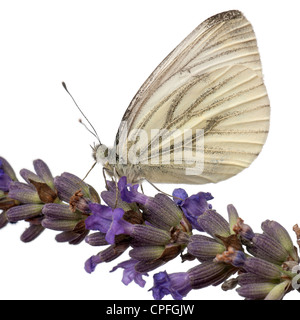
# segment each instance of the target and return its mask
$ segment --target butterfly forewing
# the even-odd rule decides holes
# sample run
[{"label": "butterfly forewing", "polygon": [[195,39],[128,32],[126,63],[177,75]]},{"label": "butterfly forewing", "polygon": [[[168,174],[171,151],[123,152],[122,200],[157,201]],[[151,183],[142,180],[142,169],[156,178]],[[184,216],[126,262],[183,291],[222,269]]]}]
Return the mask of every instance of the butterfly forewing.
[{"label": "butterfly forewing", "polygon": [[[239,11],[229,11],[210,18],[201,24],[169,54],[145,82],[132,101],[125,114],[116,139],[117,148],[123,154],[130,152],[137,155],[139,161],[126,167],[133,171],[132,180],[143,178],[159,183],[198,183],[217,182],[231,177],[250,165],[260,152],[267,136],[269,125],[269,102],[266,90],[262,80],[261,65],[254,33],[250,24]],[[186,169],[195,165],[183,153],[183,140],[184,130],[192,130],[194,134],[197,129],[203,129],[203,169],[200,174],[186,174]],[[184,149],[195,151],[195,133],[190,139],[184,140]],[[137,136],[142,129],[148,136],[148,140]],[[164,160],[164,155],[167,151],[169,162]],[[127,129],[125,138],[123,130],[125,122]],[[183,162],[174,161],[183,157]],[[118,145],[119,140],[127,142]],[[161,131],[166,132],[161,138]],[[158,131],[157,135],[152,133]]]}]

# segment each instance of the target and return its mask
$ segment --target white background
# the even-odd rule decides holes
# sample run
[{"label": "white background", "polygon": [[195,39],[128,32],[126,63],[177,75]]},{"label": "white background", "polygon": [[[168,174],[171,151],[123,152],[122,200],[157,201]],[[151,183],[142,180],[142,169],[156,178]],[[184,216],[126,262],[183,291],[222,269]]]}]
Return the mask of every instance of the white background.
[{"label": "white background", "polygon": [[[226,205],[233,202],[243,219],[259,233],[262,220],[269,219],[277,220],[287,228],[294,239],[292,228],[295,223],[300,223],[299,182],[299,165],[300,161],[299,144],[299,74],[300,70],[299,33],[300,28],[299,1],[214,1],[170,1],[62,1],[0,1],[0,61],[1,155],[11,162],[17,172],[22,168],[32,169],[32,160],[40,158],[46,161],[55,175],[68,171],[83,177],[93,163],[90,146],[95,140],[77,121],[80,115],[61,85],[61,81],[65,81],[79,104],[96,128],[103,142],[108,145],[112,145],[121,118],[128,104],[142,83],[165,56],[202,21],[216,13],[232,9],[240,9],[251,22],[256,33],[263,66],[263,70],[272,108],[270,133],[266,144],[261,154],[251,167],[230,180],[215,185],[185,186],[190,195],[199,191],[211,192],[215,198],[211,203],[220,213],[226,215]],[[0,299],[152,299],[151,292],[146,291],[152,286],[152,272],[144,290],[132,283],[127,287],[121,283],[122,271],[109,273],[112,267],[127,257],[122,257],[112,263],[100,265],[91,276],[83,270],[85,260],[100,250],[83,243],[78,246],[55,243],[55,231],[46,231],[33,243],[23,244],[18,238],[28,224],[22,222],[15,225],[9,225],[0,231],[0,272],[1,276]],[[188,299],[243,299],[234,291],[225,293],[218,287],[190,292]],[[105,187],[99,165],[90,175],[87,181],[100,191]],[[169,272],[184,271],[195,264],[187,262],[182,265],[178,258],[156,271],[165,269]],[[159,185],[164,191],[171,192],[175,185]],[[299,293],[288,294],[287,299],[299,299]],[[151,187],[145,187],[149,194],[156,193]]]}]

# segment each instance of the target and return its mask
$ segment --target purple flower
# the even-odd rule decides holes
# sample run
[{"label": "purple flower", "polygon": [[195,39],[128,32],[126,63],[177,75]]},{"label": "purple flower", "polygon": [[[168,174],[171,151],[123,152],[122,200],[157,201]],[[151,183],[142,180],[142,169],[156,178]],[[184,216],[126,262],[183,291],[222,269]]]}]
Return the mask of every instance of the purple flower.
[{"label": "purple flower", "polygon": [[10,191],[9,190],[9,186],[11,181],[16,180],[13,170],[10,165],[4,158],[0,157],[0,190],[6,192]]},{"label": "purple flower", "polygon": [[91,273],[93,272],[98,264],[105,262],[107,263],[112,261],[119,257],[121,255],[127,250],[129,246],[129,242],[123,242],[118,245],[114,244],[105,249],[96,255],[91,256],[85,263],[85,268],[86,272]]},{"label": "purple flower", "polygon": [[92,215],[88,217],[85,221],[86,228],[90,230],[99,231],[106,234],[109,229],[112,222],[112,214],[113,210],[111,208],[104,205],[99,204],[95,203],[90,203],[89,207],[92,213]]},{"label": "purple flower", "polygon": [[84,267],[87,273],[91,273],[95,271],[96,266],[100,263],[103,262],[101,258],[102,258],[102,257],[98,255],[93,255],[95,256],[91,256],[85,263],[85,267]]},{"label": "purple flower", "polygon": [[165,271],[164,272],[160,272],[154,275],[154,286],[151,288],[154,299],[160,300],[166,295],[171,294],[174,300],[182,300],[182,298],[186,296],[192,288],[190,283],[189,274],[186,272],[181,272],[177,273],[169,274]]},{"label": "purple flower", "polygon": [[85,220],[85,224],[87,229],[92,230],[99,231],[106,234],[105,238],[108,243],[113,244],[114,242],[115,235],[124,234],[130,234],[134,225],[128,222],[123,219],[124,210],[120,208],[113,210],[109,207],[102,205],[93,203],[89,205],[89,207],[93,214]]},{"label": "purple flower", "polygon": [[196,194],[189,197],[185,190],[180,188],[174,190],[173,193],[174,200],[182,209],[184,213],[188,220],[194,228],[200,231],[204,231],[203,230],[197,221],[198,217],[208,210],[212,209],[212,205],[206,202],[213,199],[213,196],[209,193],[200,192]]},{"label": "purple flower", "polygon": [[176,188],[178,189],[174,189],[173,193],[172,196],[173,194],[173,199],[176,204],[180,206],[184,203],[184,200],[188,198],[188,194],[187,193],[184,189],[180,188]]},{"label": "purple flower", "polygon": [[113,219],[111,224],[109,230],[108,230],[105,238],[108,243],[113,244],[116,235],[125,234],[130,235],[133,229],[134,225],[130,223],[123,219],[124,211],[123,209],[119,208],[118,208],[113,211]]},{"label": "purple flower", "polygon": [[0,157],[1,167],[2,171],[6,173],[10,178],[9,187],[7,198],[13,199],[16,202],[10,206],[6,213],[7,220],[11,222],[16,222],[20,220],[25,220],[30,223],[30,225],[21,236],[21,240],[25,242],[29,242],[33,240],[43,232],[44,228],[42,225],[42,221],[44,217],[42,210],[45,204],[48,203],[59,202],[53,182],[53,178],[49,169],[45,162],[39,159],[38,159],[33,162],[34,168],[36,173],[26,169],[21,169],[20,174],[27,183],[18,182],[14,172],[8,162],[4,159]]},{"label": "purple flower", "polygon": [[120,263],[109,272],[113,272],[119,268],[124,268],[122,282],[126,285],[127,285],[133,281],[141,287],[145,287],[146,281],[141,277],[145,276],[149,276],[148,275],[147,273],[142,273],[138,272],[135,270],[135,266],[138,262],[137,260],[131,259]]},{"label": "purple flower", "polygon": [[147,196],[137,191],[139,186],[138,184],[133,185],[131,184],[127,184],[127,178],[124,176],[119,179],[118,186],[120,194],[122,200],[128,203],[136,202],[144,205],[147,202],[148,198]]},{"label": "purple flower", "polygon": [[101,192],[101,197],[104,201],[109,207],[113,208],[117,205],[118,208],[122,208],[124,211],[128,211],[133,209],[135,206],[135,204],[130,204],[126,202],[121,199],[118,185],[118,193],[117,190],[116,185],[114,181],[106,181],[107,189],[107,190]]},{"label": "purple flower", "polygon": [[[8,192],[10,183],[12,180],[1,168],[0,170],[0,190],[5,191],[3,192]],[[1,161],[0,164],[1,166]]]}]

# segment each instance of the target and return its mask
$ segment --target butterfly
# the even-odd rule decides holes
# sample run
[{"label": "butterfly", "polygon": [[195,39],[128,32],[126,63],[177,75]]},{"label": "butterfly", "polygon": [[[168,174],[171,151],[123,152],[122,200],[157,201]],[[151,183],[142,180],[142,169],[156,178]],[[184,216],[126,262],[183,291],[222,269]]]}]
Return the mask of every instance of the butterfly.
[{"label": "butterfly", "polygon": [[[106,172],[117,178],[125,175],[130,183],[146,180],[156,183],[180,183],[193,184],[216,183],[234,176],[250,165],[260,152],[266,140],[269,128],[270,108],[268,96],[263,80],[261,63],[255,35],[252,26],[240,11],[232,10],[214,15],[203,22],[182,41],[157,67],[144,83],[132,100],[122,119],[113,148],[109,149],[101,143],[94,148],[94,159],[103,165]],[[194,170],[198,164],[200,170]]]}]

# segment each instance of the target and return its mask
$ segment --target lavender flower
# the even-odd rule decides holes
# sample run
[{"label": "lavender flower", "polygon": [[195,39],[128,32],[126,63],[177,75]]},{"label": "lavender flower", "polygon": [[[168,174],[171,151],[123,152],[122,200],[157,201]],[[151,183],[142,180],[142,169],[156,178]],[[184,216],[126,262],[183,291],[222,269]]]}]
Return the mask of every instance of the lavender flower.
[{"label": "lavender flower", "polygon": [[212,205],[206,202],[213,199],[213,196],[209,193],[200,192],[196,194],[189,197],[184,189],[178,188],[173,191],[173,198],[176,204],[180,206],[188,220],[191,223],[192,227],[200,231],[203,231],[197,220],[199,216],[201,216],[205,212],[212,209]]},{"label": "lavender flower", "polygon": [[14,173],[12,168],[10,165],[4,158],[0,157],[0,190],[4,192],[8,192],[10,182],[13,181],[12,177],[11,177],[8,172],[10,171],[14,176]]},{"label": "lavender flower", "polygon": [[[234,232],[230,225],[223,217],[213,210],[208,209],[199,216],[197,221],[198,225],[212,237],[208,237],[203,235],[194,235],[190,236],[187,247],[189,255],[196,257],[202,264],[187,271],[187,273],[181,273],[168,275],[165,273],[159,273],[154,276],[154,287],[152,288],[154,299],[162,299],[164,295],[171,294],[174,299],[182,299],[190,290],[203,288],[210,285],[217,285],[225,281],[233,274],[237,272],[239,267],[244,264],[245,256],[242,250],[242,245],[238,236]],[[231,221],[233,218],[229,210],[229,217]]]},{"label": "lavender flower", "polygon": [[135,266],[138,262],[137,260],[131,259],[120,263],[109,272],[113,272],[119,268],[124,268],[122,282],[126,285],[127,285],[133,281],[141,287],[145,287],[146,282],[143,278],[143,276],[148,276],[148,274],[146,273],[142,273],[138,272],[135,270]]},{"label": "lavender flower", "polygon": [[[237,289],[238,294],[249,300],[281,300],[290,291],[300,289],[298,252],[285,228],[276,221],[267,220],[262,223],[262,233],[255,233],[250,226],[241,219],[233,205],[228,205],[228,222],[207,202],[213,199],[210,193],[200,192],[189,197],[185,189],[174,189],[172,201],[167,195],[160,193],[150,197],[140,192],[138,184],[129,184],[126,177],[121,177],[118,182],[106,181],[107,189],[100,194],[106,205],[101,204],[99,196],[95,189],[71,173],[66,172],[54,179],[46,164],[41,160],[34,160],[35,173],[23,168],[20,173],[26,183],[19,182],[16,177],[12,168],[4,158],[0,159],[0,227],[23,219],[31,224],[22,235],[21,239],[26,242],[33,241],[45,228],[61,232],[55,236],[57,241],[77,244],[83,241],[94,247],[106,247],[85,262],[85,270],[91,274],[100,263],[109,263],[119,257],[128,250],[130,259],[119,263],[110,272],[123,268],[122,282],[127,285],[133,281],[143,288],[146,282],[143,276],[181,255],[182,261],[198,260],[199,264],[183,272],[172,273],[162,272],[154,274],[154,284],[151,289],[154,299],[162,299],[169,294],[175,299],[183,299],[192,290],[221,285],[223,290]],[[300,246],[300,228],[295,224],[297,242]],[[191,233],[198,230],[203,234]]]},{"label": "lavender flower", "polygon": [[191,281],[189,277],[189,272],[184,272],[169,274],[165,271],[164,272],[160,272],[154,275],[154,285],[151,289],[153,294],[154,299],[161,300],[165,295],[172,294],[173,299],[180,300],[188,294],[192,290],[192,286]]},{"label": "lavender flower", "polygon": [[8,196],[9,187],[11,182],[13,181],[17,181],[17,179],[13,169],[6,159],[0,157],[0,210],[2,211],[0,214],[0,229],[7,225],[8,221],[7,214],[7,210],[19,204],[19,201],[12,199]]},{"label": "lavender flower", "polygon": [[[197,222],[202,229],[211,236],[195,235],[190,236],[187,248],[189,256],[194,256],[202,263],[184,273],[173,274],[159,273],[154,276],[153,295],[155,299],[162,299],[166,294],[171,294],[174,299],[182,299],[191,289],[201,289],[210,285],[218,285],[223,283],[222,288],[227,291],[239,285],[237,292],[247,299],[258,300],[262,299],[269,300],[281,300],[285,294],[293,289],[293,279],[298,275],[292,272],[299,263],[299,258],[285,229],[276,222],[267,220],[262,225],[265,234],[255,234],[250,227],[244,223],[233,206],[229,204],[228,208],[229,223],[215,211],[209,209],[200,215]],[[240,271],[239,277],[229,279],[236,271]],[[253,258],[245,253],[244,248],[254,254]],[[179,288],[189,288],[186,292]],[[270,263],[270,256],[275,262]],[[263,250],[265,256],[261,255]]]},{"label": "lavender flower", "polygon": [[6,211],[7,219],[11,222],[16,222],[22,220],[27,220],[31,225],[25,230],[21,236],[21,240],[24,242],[30,242],[40,235],[44,230],[42,223],[43,217],[42,210],[45,204],[59,201],[54,187],[53,178],[47,165],[41,160],[35,160],[33,163],[36,174],[26,169],[21,169],[20,174],[26,182],[26,184],[14,180],[9,183],[8,197],[19,202],[19,205],[12,207]]},{"label": "lavender flower", "polygon": [[246,258],[243,268],[243,272],[238,278],[238,282],[241,287],[236,290],[240,295],[248,299],[261,300],[281,300],[289,291],[293,290],[293,280],[296,275],[293,271],[299,264],[299,257],[297,251],[293,245],[290,237],[282,225],[275,221],[266,220],[262,224],[263,234],[257,234],[252,238],[252,242],[248,244],[247,249],[255,256]]},{"label": "lavender flower", "polygon": [[46,228],[63,232],[56,237],[58,242],[63,242],[67,241],[72,244],[78,244],[83,240],[89,231],[85,229],[84,221],[90,213],[89,208],[89,203],[100,201],[99,196],[93,188],[85,183],[79,178],[71,174],[66,173],[54,179],[47,165],[41,160],[36,160],[33,162],[35,173],[26,169],[21,169],[20,174],[26,183],[18,182],[11,167],[5,159],[1,158],[1,162],[0,179],[6,177],[2,181],[3,190],[1,197],[0,208],[5,210],[1,215],[0,223],[3,227],[8,221],[14,223],[21,220],[28,221],[30,225],[21,236],[21,240],[25,242],[30,242],[39,236]]},{"label": "lavender flower", "polygon": [[85,183],[78,177],[72,174],[66,172],[54,179],[54,184],[61,203],[50,203],[45,205],[42,211],[45,217],[42,224],[45,228],[62,232],[55,237],[58,242],[68,242],[71,244],[78,244],[83,241],[90,231],[86,226],[85,222],[91,214],[90,206],[91,204],[98,205],[100,201],[100,198],[94,188]]},{"label": "lavender flower", "polygon": [[211,285],[217,286],[228,278],[234,272],[230,266],[223,263],[216,263],[209,261],[207,261],[199,265],[190,269],[186,272],[182,272],[178,273],[168,274],[164,271],[154,275],[154,285],[151,290],[152,290],[154,299],[161,300],[165,295],[172,294],[173,299],[180,300],[184,297],[193,289],[201,289]]},{"label": "lavender flower", "polygon": [[[122,177],[119,181],[117,186],[111,182],[107,181],[107,186],[108,190],[100,193],[109,206],[90,204],[91,215],[85,221],[87,229],[99,231],[97,238],[101,234],[107,244],[117,244],[117,240],[119,236],[127,236],[131,249],[129,253],[130,257],[135,261],[134,270],[140,274],[146,273],[162,265],[178,256],[186,245],[191,232],[191,227],[187,219],[183,216],[182,212],[175,203],[163,194],[158,194],[154,197],[149,197],[143,194],[138,191],[138,185],[127,184],[126,177]],[[87,265],[94,267],[85,269],[89,271],[93,271],[95,265],[106,261],[103,257],[103,251],[96,256],[90,258]],[[91,236],[87,241],[95,244]],[[102,243],[102,239],[98,243]]]}]

